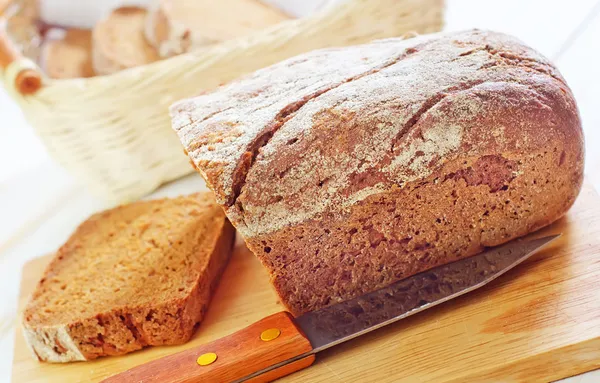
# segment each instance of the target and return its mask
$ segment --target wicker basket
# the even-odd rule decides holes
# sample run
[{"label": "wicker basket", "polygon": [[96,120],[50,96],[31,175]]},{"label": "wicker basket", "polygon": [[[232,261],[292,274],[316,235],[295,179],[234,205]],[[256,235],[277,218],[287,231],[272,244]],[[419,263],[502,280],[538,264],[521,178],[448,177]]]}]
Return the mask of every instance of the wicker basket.
[{"label": "wicker basket", "polygon": [[443,23],[443,0],[350,0],[335,7],[326,9],[312,16],[286,22],[246,38],[229,41],[208,48],[114,74],[86,79],[54,80],[43,78],[37,66],[22,56],[8,40],[5,34],[0,34],[0,68],[4,67],[3,78],[6,87],[22,109],[27,119],[42,139],[52,156],[96,195],[112,202],[121,202],[139,197],[153,190],[161,184],[193,171],[176,136],[171,130],[167,107],[175,101],[214,88],[239,76],[300,53],[323,47],[353,45],[376,39],[402,35],[412,31],[423,33],[438,31]]}]

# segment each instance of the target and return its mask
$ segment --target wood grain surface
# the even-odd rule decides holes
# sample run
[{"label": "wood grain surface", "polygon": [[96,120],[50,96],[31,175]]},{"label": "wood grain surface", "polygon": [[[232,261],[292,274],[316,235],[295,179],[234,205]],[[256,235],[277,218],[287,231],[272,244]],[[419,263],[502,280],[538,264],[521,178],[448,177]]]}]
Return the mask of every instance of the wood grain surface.
[{"label": "wood grain surface", "polygon": [[[282,382],[457,382],[527,382],[550,381],[600,368],[600,198],[591,187],[585,187],[569,214],[539,234],[544,235],[562,232],[563,236],[520,266],[483,288],[319,354],[314,365],[281,379]],[[218,339],[283,309],[269,285],[267,275],[259,263],[240,243],[225,273],[204,322],[190,342],[183,346],[150,348],[121,357],[109,357],[90,362],[82,362],[60,365],[40,363],[33,359],[24,342],[21,331],[17,329],[13,370],[13,382],[95,382],[143,363]],[[19,306],[21,310],[48,259],[30,261],[25,267]]]}]

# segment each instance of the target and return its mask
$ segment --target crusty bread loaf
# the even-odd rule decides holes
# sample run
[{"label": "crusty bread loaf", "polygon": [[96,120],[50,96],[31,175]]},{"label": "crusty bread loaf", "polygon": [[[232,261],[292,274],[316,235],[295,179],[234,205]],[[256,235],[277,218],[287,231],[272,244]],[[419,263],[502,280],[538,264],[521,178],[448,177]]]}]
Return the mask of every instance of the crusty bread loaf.
[{"label": "crusty bread loaf", "polygon": [[121,7],[113,11],[104,19],[98,22],[93,30],[93,62],[94,70],[99,74],[111,74],[121,70],[151,63],[159,59],[158,53],[146,40],[144,36],[144,25],[147,13],[146,9],[135,7]]},{"label": "crusty bread loaf", "polygon": [[149,345],[166,345],[183,343],[191,337],[195,325],[202,320],[214,288],[228,260],[234,236],[234,230],[210,193],[201,193],[185,197],[133,203],[97,214],[85,221],[59,250],[45,272],[24,311],[23,320],[25,338],[39,360],[53,362],[64,362],[94,359],[101,356],[125,354]]},{"label": "crusty bread loaf", "polygon": [[357,47],[316,51],[271,66],[208,94],[172,106],[173,125],[191,159],[226,210],[227,215],[268,270],[284,304],[296,315],[362,294],[424,270],[480,252],[484,247],[498,245],[547,225],[562,216],[578,196],[583,176],[583,136],[575,100],[564,79],[549,61],[514,38],[502,34],[478,30],[416,37],[408,40],[388,39]]},{"label": "crusty bread loaf", "polygon": [[58,39],[50,39],[45,43],[42,51],[41,64],[43,68],[49,77],[57,79],[74,78],[82,78],[95,76],[92,66],[91,31],[82,29],[66,29],[62,37]]},{"label": "crusty bread loaf", "polygon": [[145,32],[147,40],[157,49],[162,57],[167,57],[189,51],[204,46],[250,34],[289,19],[284,13],[257,0],[221,0],[217,1],[207,0],[156,0],[147,18]]}]

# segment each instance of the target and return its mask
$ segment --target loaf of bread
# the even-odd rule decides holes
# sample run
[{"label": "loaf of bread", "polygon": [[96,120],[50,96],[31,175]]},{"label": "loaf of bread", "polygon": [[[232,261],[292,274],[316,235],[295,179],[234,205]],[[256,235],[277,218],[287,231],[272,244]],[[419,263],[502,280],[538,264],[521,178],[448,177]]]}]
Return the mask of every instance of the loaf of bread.
[{"label": "loaf of bread", "polygon": [[59,250],[47,268],[24,311],[23,318],[24,335],[35,355],[40,361],[61,362],[88,360],[102,356],[124,354],[151,345],[167,345],[183,343],[191,337],[195,325],[203,319],[213,290],[229,258],[235,232],[210,192],[183,197],[134,203],[96,214],[83,223]]},{"label": "loaf of bread", "polygon": [[83,78],[95,76],[92,66],[92,54],[91,31],[83,29],[68,29],[64,31],[60,31],[63,36],[55,39],[51,38],[43,45],[41,61],[41,65],[49,77],[57,79],[74,78]]},{"label": "loaf of bread", "polygon": [[274,25],[289,19],[284,13],[257,0],[197,0],[193,1],[185,0],[157,0],[153,5],[146,21],[145,35],[147,39],[160,53],[163,58],[178,54],[223,41],[247,35]]},{"label": "loaf of bread", "polygon": [[555,67],[545,58],[513,37],[498,33],[477,30],[405,39],[389,39],[349,48],[314,51],[269,67],[205,95],[172,105],[173,125],[187,153],[248,245],[266,267],[284,304],[296,315],[363,294],[438,265],[478,253],[486,246],[496,246],[552,223],[569,209],[579,192],[583,174],[583,135],[573,94]]},{"label": "loaf of bread", "polygon": [[147,13],[145,9],[137,7],[121,7],[113,11],[104,19],[98,22],[93,30],[93,67],[96,72],[103,75],[110,74],[126,69],[151,63],[159,59],[158,53],[146,40],[144,36],[144,25]]}]

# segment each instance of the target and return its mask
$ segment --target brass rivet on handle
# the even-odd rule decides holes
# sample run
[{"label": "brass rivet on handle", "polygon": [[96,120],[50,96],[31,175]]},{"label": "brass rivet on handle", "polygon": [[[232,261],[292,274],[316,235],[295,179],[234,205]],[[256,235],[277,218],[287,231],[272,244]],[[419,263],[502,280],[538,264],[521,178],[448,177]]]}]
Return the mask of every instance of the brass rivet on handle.
[{"label": "brass rivet on handle", "polygon": [[205,353],[198,357],[197,361],[198,365],[203,366],[209,365],[213,363],[217,360],[217,354],[213,353]]},{"label": "brass rivet on handle", "polygon": [[277,328],[269,328],[271,329],[264,330],[261,334],[260,336],[261,340],[266,341],[270,341],[277,338],[281,333],[281,331]]}]

